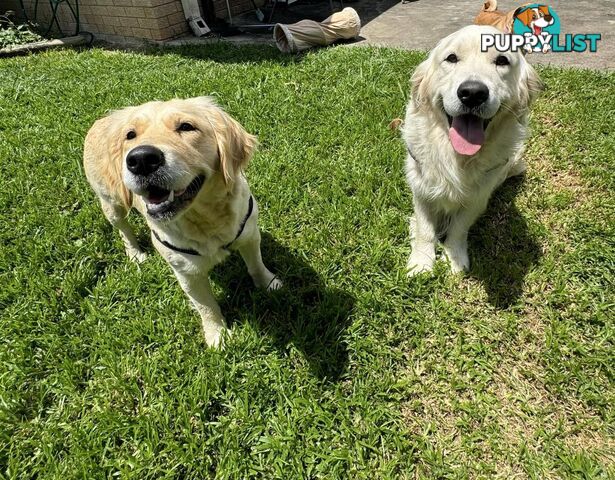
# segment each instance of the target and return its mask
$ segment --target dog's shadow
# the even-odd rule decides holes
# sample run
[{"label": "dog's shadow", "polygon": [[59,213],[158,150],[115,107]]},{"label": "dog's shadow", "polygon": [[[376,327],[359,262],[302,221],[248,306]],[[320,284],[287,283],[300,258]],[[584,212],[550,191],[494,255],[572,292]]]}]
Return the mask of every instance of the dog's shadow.
[{"label": "dog's shadow", "polygon": [[530,269],[539,259],[541,255],[540,247],[529,233],[527,223],[515,205],[514,200],[524,182],[524,176],[509,178],[494,194],[487,211],[477,222],[470,231],[468,241],[471,260],[470,275],[478,279],[484,284],[490,303],[497,308],[505,309],[516,303],[522,294],[524,279]]},{"label": "dog's shadow", "polygon": [[355,301],[351,295],[339,289],[327,287],[316,271],[312,268],[298,255],[279,243],[268,234],[263,232],[262,251],[264,263],[284,281],[283,289],[272,292],[265,292],[254,287],[241,258],[237,253],[211,272],[211,278],[225,290],[225,297],[218,300],[227,320],[239,319],[253,325],[261,335],[268,335],[281,354],[286,355],[291,344],[302,353],[313,374],[323,381],[334,382],[347,370],[348,353],[343,334],[350,323]]}]

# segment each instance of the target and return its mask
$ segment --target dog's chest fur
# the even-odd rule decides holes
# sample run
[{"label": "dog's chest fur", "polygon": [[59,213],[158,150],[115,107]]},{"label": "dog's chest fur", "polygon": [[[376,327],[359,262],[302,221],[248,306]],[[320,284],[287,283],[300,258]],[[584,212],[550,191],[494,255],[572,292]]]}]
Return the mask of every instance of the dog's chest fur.
[{"label": "dog's chest fur", "polygon": [[[148,216],[144,215],[151,229],[156,231],[161,238],[176,247],[195,250],[199,255],[184,254],[168,248],[153,239],[154,244],[161,255],[178,271],[188,274],[197,274],[211,270],[216,265],[226,259],[230,253],[226,246],[235,240],[242,220],[246,213],[250,196],[250,191],[245,180],[241,179],[230,197],[225,198],[213,199],[209,195],[209,201],[197,201],[191,206],[190,210],[172,222],[159,224],[151,221]],[[144,213],[145,205],[134,204],[136,208]],[[203,192],[207,198],[207,192]]]},{"label": "dog's chest fur", "polygon": [[422,114],[409,112],[405,122],[403,137],[408,149],[408,156],[406,162],[406,173],[414,195],[433,205],[439,210],[450,213],[474,202],[478,196],[489,195],[505,179],[509,169],[521,148],[525,137],[525,128],[511,116],[502,117],[490,125],[487,140],[477,155],[470,157],[458,155],[451,146],[447,130]]}]

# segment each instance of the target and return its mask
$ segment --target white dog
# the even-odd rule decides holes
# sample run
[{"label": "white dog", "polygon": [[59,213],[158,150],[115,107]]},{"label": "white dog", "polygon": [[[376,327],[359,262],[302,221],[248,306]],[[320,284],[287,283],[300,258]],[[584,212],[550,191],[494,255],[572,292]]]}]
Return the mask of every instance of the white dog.
[{"label": "white dog", "polygon": [[468,270],[467,235],[469,229],[486,207],[491,194],[507,177],[522,173],[526,169],[521,157],[527,133],[529,107],[542,86],[536,73],[520,52],[481,51],[481,34],[503,35],[497,29],[487,26],[468,26],[443,39],[417,68],[411,79],[411,98],[408,105],[402,133],[408,152],[406,164],[407,178],[413,193],[414,216],[411,222],[412,251],[407,264],[410,275],[432,270],[435,259],[435,247],[438,239],[443,239],[443,247],[454,272]]},{"label": "white dog", "polygon": [[257,223],[258,208],[242,172],[250,159],[256,144],[256,138],[248,133],[208,97],[148,103],[138,107],[125,108],[95,122],[85,140],[84,165],[87,178],[100,199],[104,214],[112,225],[118,228],[129,257],[140,262],[145,258],[126,219],[129,209],[134,206],[144,217],[151,231],[154,246],[172,268],[181,286],[200,314],[206,342],[211,346],[219,346],[227,326],[209,285],[208,272],[236,249],[240,252],[256,285],[270,290],[279,288],[282,282],[262,264],[260,247],[260,234]]}]

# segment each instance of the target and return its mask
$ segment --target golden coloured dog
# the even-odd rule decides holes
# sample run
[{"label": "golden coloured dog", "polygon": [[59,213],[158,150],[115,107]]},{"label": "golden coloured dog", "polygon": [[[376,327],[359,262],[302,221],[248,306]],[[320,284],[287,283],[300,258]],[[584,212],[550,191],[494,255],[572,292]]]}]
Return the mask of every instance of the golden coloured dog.
[{"label": "golden coloured dog", "polygon": [[256,146],[256,138],[207,97],[148,103],[116,111],[94,123],[87,135],[84,148],[84,165],[87,178],[100,200],[104,214],[111,224],[119,230],[128,256],[141,263],[145,257],[126,218],[129,211],[133,207],[143,215],[151,231],[153,245],[172,268],[182,288],[191,300],[200,315],[207,345],[220,346],[227,326],[209,285],[208,272],[235,250],[239,251],[257,287],[276,289],[282,285],[280,280],[265,267],[261,258],[259,229],[257,224],[258,208],[243,174]]}]

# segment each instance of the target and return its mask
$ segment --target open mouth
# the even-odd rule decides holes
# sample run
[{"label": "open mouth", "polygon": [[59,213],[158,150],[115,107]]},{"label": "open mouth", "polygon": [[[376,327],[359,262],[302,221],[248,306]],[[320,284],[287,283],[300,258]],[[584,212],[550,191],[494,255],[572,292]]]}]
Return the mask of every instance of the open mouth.
[{"label": "open mouth", "polygon": [[143,196],[146,204],[148,214],[155,219],[167,219],[175,215],[189,204],[197,195],[204,183],[205,179],[205,175],[201,175],[194,178],[186,188],[178,190],[169,190],[156,185],[151,185],[147,187],[146,192]]},{"label": "open mouth", "polygon": [[533,26],[534,34],[534,35],[538,36],[541,35],[542,31],[542,27],[535,25]]},{"label": "open mouth", "polygon": [[454,149],[458,153],[462,155],[473,155],[477,153],[485,142],[485,132],[491,120],[487,119],[471,114],[465,114],[454,117],[446,114],[449,126],[449,138]]}]

